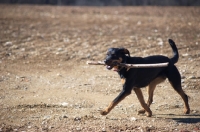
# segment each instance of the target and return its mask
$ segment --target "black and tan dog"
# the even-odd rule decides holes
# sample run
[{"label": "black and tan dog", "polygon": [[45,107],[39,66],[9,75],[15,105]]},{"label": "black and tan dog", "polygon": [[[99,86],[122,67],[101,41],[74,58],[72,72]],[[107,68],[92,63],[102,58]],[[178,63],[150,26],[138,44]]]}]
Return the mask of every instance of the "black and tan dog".
[{"label": "black and tan dog", "polygon": [[[173,40],[169,39],[169,44],[171,45],[174,55],[171,59],[165,56],[160,55],[150,56],[144,58],[140,57],[130,57],[130,54],[128,50],[123,48],[112,48],[108,49],[107,55],[105,61],[106,66],[107,64],[107,69],[117,71],[123,81],[123,88],[121,92],[110,104],[107,108],[102,111],[101,112],[102,116],[107,114],[121,101],[127,96],[130,95],[132,90],[135,92],[139,100],[141,105],[143,109],[137,112],[140,114],[144,114],[146,112],[147,117],[151,117],[152,115],[152,111],[150,110],[150,106],[153,100],[153,93],[155,89],[156,85],[162,82],[167,78],[174,89],[182,98],[184,102],[185,107],[184,111],[185,115],[190,113],[190,108],[188,102],[188,97],[184,92],[181,85],[181,78],[180,74],[178,70],[174,64],[178,61],[179,56],[177,48]],[[161,63],[165,63],[165,61],[169,63],[167,67],[153,68],[134,68],[128,69],[124,67],[117,66],[117,63],[138,64],[146,64]],[[147,103],[145,103],[142,92],[140,88],[148,86],[148,89],[147,89],[149,97],[148,98]]]}]

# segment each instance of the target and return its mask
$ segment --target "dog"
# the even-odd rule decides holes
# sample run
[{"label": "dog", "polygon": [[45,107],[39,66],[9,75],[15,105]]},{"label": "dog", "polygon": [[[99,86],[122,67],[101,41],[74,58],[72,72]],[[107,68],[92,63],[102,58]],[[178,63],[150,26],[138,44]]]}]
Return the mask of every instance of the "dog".
[{"label": "dog", "polygon": [[[110,103],[108,107],[101,111],[101,115],[106,115],[120,102],[127,96],[130,95],[132,90],[134,91],[143,109],[139,110],[137,114],[142,114],[146,113],[147,118],[152,116],[152,112],[150,108],[151,103],[152,105],[153,99],[153,94],[155,89],[158,84],[162,82],[167,78],[168,78],[169,82],[176,92],[180,95],[184,102],[184,111],[185,115],[190,113],[190,108],[188,102],[188,97],[183,90],[181,84],[181,78],[180,74],[178,70],[174,64],[178,62],[179,56],[178,50],[174,41],[170,39],[168,41],[172,49],[174,54],[172,58],[169,58],[165,56],[159,55],[150,56],[142,58],[143,57],[131,57],[129,52],[127,49],[123,48],[112,48],[108,49],[108,50],[105,61],[104,61],[108,70],[112,69],[118,73],[123,82],[123,88],[119,95]],[[118,63],[137,64],[145,64],[166,63],[164,62],[168,62],[168,66],[166,67],[148,68],[128,68],[119,66]],[[148,86],[147,90],[148,92],[148,98],[147,103],[145,103],[141,88],[145,87]]]}]

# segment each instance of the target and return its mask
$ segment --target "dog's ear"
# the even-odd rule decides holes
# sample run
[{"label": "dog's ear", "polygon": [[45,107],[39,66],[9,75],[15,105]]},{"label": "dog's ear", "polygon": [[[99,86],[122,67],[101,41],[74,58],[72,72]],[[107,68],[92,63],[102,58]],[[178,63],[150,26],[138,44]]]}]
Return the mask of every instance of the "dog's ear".
[{"label": "dog's ear", "polygon": [[128,54],[129,58],[130,57],[130,53],[127,49],[123,48],[120,48],[119,50],[121,53]]}]

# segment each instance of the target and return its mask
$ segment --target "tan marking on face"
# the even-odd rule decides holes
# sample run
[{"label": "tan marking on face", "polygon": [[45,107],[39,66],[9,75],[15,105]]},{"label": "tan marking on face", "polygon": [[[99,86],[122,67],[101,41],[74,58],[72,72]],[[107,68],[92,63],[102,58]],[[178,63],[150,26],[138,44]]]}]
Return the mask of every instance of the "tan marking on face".
[{"label": "tan marking on face", "polygon": [[118,71],[118,66],[114,66],[112,69],[115,71]]}]

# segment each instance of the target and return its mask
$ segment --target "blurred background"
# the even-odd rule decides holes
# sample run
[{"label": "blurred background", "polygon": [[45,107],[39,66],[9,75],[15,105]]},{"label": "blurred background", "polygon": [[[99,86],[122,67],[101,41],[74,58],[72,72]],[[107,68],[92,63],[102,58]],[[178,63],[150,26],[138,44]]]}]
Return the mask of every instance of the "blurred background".
[{"label": "blurred background", "polygon": [[79,6],[143,6],[150,5],[157,6],[155,5],[162,6],[199,6],[200,4],[200,0],[0,0],[0,3],[13,4],[43,4],[58,5],[62,5]]}]

